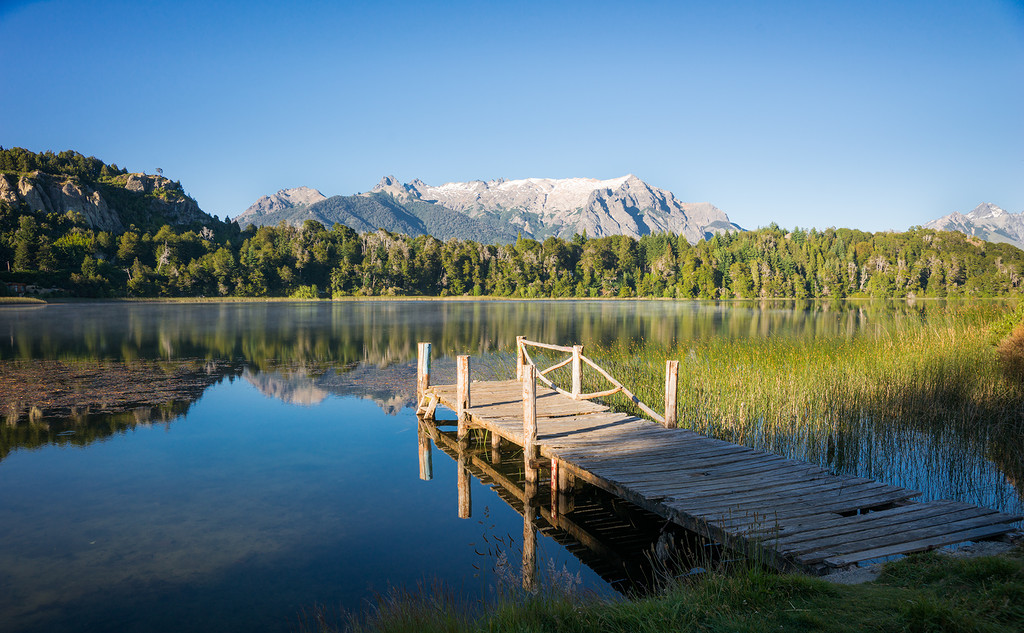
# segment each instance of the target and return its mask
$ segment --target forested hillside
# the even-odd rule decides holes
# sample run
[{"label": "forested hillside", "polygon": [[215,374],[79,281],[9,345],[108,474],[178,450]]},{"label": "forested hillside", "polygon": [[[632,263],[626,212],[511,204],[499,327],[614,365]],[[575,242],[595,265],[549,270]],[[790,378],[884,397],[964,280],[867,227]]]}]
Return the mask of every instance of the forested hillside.
[{"label": "forested hillside", "polygon": [[[774,225],[754,231],[723,233],[691,245],[683,236],[667,235],[549,238],[541,242],[523,237],[510,244],[487,244],[459,239],[440,240],[427,234],[413,237],[381,230],[362,233],[336,223],[331,229],[312,219],[297,227],[285,225],[241,228],[203,215],[204,223],[155,226],[151,217],[128,223],[123,231],[96,229],[81,214],[48,212],[0,199],[0,280],[57,289],[58,294],[99,297],[264,296],[332,297],[349,295],[490,296],[517,297],[820,298],[869,297],[988,297],[1020,294],[1024,272],[1024,251],[1007,244],[990,243],[958,233],[916,228],[904,233],[868,233],[850,229],[785,230]],[[0,172],[21,174],[45,170],[117,188],[125,170],[70,152],[43,155],[0,149]],[[121,191],[132,200],[179,195],[180,183],[173,190]],[[113,196],[111,205],[127,204]]]},{"label": "forested hillside", "polygon": [[[520,239],[513,244],[493,245],[454,239],[443,242],[429,236],[412,237],[380,231],[362,234],[339,224],[330,229],[312,220],[299,227],[225,227],[219,236],[210,230],[180,232],[166,225],[154,233],[130,230],[118,235],[22,215],[14,231],[8,219],[0,239],[0,262],[11,271],[0,273],[1,278],[61,288],[76,296],[200,296],[487,295],[513,297],[626,297],[725,298],[790,297],[795,298],[997,296],[1019,293],[1024,269],[1024,252],[1010,245],[989,243],[960,234],[917,229],[904,233],[867,233],[846,229],[786,231],[774,226],[749,232],[722,234],[692,246],[683,237],[664,235],[632,237]],[[10,218],[10,210],[0,208],[0,218]]]}]

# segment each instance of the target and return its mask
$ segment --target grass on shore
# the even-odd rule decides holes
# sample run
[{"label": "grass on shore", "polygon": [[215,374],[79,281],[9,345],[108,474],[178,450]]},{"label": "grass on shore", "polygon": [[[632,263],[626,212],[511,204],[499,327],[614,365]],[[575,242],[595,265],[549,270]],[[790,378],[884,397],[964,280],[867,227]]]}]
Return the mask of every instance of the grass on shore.
[{"label": "grass on shore", "polygon": [[46,304],[47,302],[41,299],[33,297],[7,296],[0,296],[0,305],[9,304],[7,305],[28,304]]},{"label": "grass on shore", "polygon": [[806,576],[776,574],[752,568],[729,574],[710,573],[690,582],[676,582],[656,595],[628,600],[581,599],[564,595],[510,596],[476,614],[460,606],[450,595],[435,587],[432,592],[396,592],[381,598],[371,612],[338,625],[314,614],[303,628],[324,633],[346,630],[354,632],[495,632],[548,631],[596,633],[695,631],[710,632],[827,631],[831,632],[898,631],[1016,632],[1024,629],[1024,551],[1019,548],[999,556],[958,559],[934,553],[913,556],[887,564],[878,580],[860,585],[837,585]]}]

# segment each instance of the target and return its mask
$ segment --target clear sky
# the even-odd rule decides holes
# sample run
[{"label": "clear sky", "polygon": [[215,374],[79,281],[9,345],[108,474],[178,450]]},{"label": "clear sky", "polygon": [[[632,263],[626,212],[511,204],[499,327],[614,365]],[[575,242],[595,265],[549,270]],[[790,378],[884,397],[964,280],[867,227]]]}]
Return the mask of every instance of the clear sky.
[{"label": "clear sky", "polygon": [[92,1],[0,2],[0,145],[37,151],[73,149],[135,171],[164,170],[212,214],[235,216],[260,196],[304,184],[331,195],[369,191],[384,174],[433,184],[476,179],[585,176],[605,179],[631,173],[690,202],[710,201],[747,229],[765,225],[902,229],[988,201],[1014,213],[1024,211],[1024,3],[1019,0],[802,2],[372,2]]}]

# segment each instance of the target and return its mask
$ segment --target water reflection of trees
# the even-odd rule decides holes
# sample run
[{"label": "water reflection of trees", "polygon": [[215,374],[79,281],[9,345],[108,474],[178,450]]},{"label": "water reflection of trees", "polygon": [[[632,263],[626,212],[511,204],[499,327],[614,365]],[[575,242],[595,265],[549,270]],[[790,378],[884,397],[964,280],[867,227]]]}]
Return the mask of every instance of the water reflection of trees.
[{"label": "water reflection of trees", "polygon": [[241,365],[222,362],[198,361],[173,362],[137,361],[127,363],[103,361],[74,361],[37,360],[32,362],[0,361],[0,371],[5,381],[5,388],[0,396],[0,412],[4,416],[0,429],[0,460],[17,448],[34,448],[49,444],[84,446],[142,425],[169,422],[185,414],[208,387],[241,372]]},{"label": "water reflection of trees", "polygon": [[184,413],[206,388],[224,378],[243,375],[265,394],[293,401],[312,400],[327,393],[371,398],[388,412],[396,412],[413,398],[414,371],[411,366],[418,341],[431,341],[438,361],[433,368],[438,380],[445,378],[445,357],[469,353],[485,363],[514,349],[516,335],[559,343],[673,342],[721,337],[736,339],[781,336],[809,339],[853,337],[896,319],[925,317],[946,307],[940,302],[761,302],[723,303],[672,301],[419,301],[351,302],[327,303],[94,304],[52,305],[36,310],[0,309],[0,371],[5,387],[0,396],[0,414],[5,417],[0,458],[15,447],[59,443],[83,444],[152,420],[168,421]]},{"label": "water reflection of trees", "polygon": [[243,360],[259,369],[267,360],[336,363],[367,362],[382,366],[414,359],[417,341],[431,341],[437,354],[477,354],[513,348],[516,334],[536,340],[608,344],[625,339],[666,343],[714,337],[743,338],[781,335],[796,337],[853,337],[869,323],[881,323],[908,315],[921,316],[944,307],[937,302],[897,303],[847,302],[744,302],[732,304],[666,301],[487,301],[483,302],[395,301],[387,302],[61,305],[31,312],[10,310],[0,315],[0,359],[114,359],[118,360],[194,358]]}]

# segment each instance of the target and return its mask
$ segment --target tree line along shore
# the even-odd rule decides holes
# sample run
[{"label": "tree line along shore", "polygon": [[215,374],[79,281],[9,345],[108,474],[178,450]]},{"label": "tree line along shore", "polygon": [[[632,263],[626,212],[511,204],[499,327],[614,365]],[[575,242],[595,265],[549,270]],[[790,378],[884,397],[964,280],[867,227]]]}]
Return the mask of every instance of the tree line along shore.
[{"label": "tree line along shore", "polygon": [[[1012,245],[988,242],[962,234],[913,227],[905,232],[867,232],[843,228],[785,230],[774,224],[751,231],[720,232],[692,244],[684,236],[670,234],[549,237],[541,241],[522,236],[510,243],[482,243],[466,239],[403,235],[382,230],[360,233],[340,223],[328,228],[311,219],[298,226],[240,226],[202,212],[177,181],[137,174],[74,151],[36,153],[20,148],[0,149],[0,282],[0,295],[41,293],[78,297],[272,297],[327,298],[347,296],[483,296],[519,298],[558,297],[652,297],[685,299],[902,297],[994,297],[1020,294],[1024,272],[1024,252]],[[79,198],[44,205],[41,200],[72,190]],[[86,217],[91,205],[105,205],[102,221]],[[40,191],[31,206],[24,194],[35,187]]]},{"label": "tree line along shore", "polygon": [[868,233],[850,229],[784,230],[774,225],[751,231],[718,234],[692,245],[682,236],[659,234],[634,239],[627,236],[548,238],[542,242],[521,237],[511,244],[483,244],[467,240],[399,235],[380,230],[361,234],[339,223],[329,229],[311,220],[298,227],[285,225],[244,228],[230,222],[195,228],[163,226],[151,232],[132,227],[120,234],[90,229],[69,214],[57,217],[20,213],[0,202],[0,276],[11,295],[15,283],[79,297],[326,297],[399,295],[416,296],[583,297],[648,297],[720,299],[753,298],[816,298],[989,297],[1019,295],[1024,277],[1024,252],[1011,245],[985,242],[962,234],[917,228],[901,233]]}]

